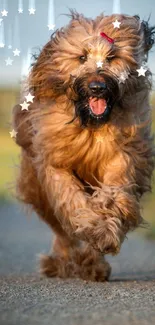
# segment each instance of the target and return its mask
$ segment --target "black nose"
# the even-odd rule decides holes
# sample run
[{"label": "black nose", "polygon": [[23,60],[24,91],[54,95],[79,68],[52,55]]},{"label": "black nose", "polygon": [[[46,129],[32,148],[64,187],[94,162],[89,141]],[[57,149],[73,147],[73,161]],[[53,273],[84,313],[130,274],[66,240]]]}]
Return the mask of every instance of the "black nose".
[{"label": "black nose", "polygon": [[105,83],[104,82],[100,82],[96,81],[95,82],[91,82],[89,85],[90,90],[94,93],[100,93],[104,91],[107,87]]}]

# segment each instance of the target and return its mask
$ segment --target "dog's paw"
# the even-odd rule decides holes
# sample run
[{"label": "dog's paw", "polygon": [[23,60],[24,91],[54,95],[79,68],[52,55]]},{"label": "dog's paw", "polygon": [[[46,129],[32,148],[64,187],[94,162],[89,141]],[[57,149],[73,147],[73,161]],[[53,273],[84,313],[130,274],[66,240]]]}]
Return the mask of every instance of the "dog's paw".
[{"label": "dog's paw", "polygon": [[74,272],[75,266],[73,262],[63,258],[60,256],[55,256],[49,255],[51,256],[45,255],[40,255],[40,273],[48,277],[55,277],[66,278],[74,275],[75,271]]},{"label": "dog's paw", "polygon": [[117,223],[113,220],[111,219],[108,223],[100,222],[94,228],[92,234],[92,238],[91,236],[90,242],[94,248],[98,250],[104,254],[110,254],[115,255],[119,253],[121,247],[122,239],[122,234],[117,221]]},{"label": "dog's paw", "polygon": [[120,250],[121,244],[123,241],[125,235],[121,229],[122,229],[122,224],[120,219],[110,216],[104,216],[106,217],[94,215],[94,219],[90,219],[88,215],[84,217],[84,215],[80,218],[78,218],[78,226],[76,230],[76,235],[81,239],[86,241],[90,243],[94,249],[96,249],[104,254],[113,254],[113,255],[117,254]]}]

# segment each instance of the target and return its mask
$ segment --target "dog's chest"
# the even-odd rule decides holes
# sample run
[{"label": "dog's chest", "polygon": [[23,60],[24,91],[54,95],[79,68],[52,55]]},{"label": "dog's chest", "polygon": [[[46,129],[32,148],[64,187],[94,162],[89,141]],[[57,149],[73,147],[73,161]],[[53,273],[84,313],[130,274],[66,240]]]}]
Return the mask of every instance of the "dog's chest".
[{"label": "dog's chest", "polygon": [[108,163],[112,158],[114,154],[113,145],[108,143],[110,142],[103,138],[100,138],[92,142],[90,146],[86,146],[86,148],[82,147],[77,148],[75,156],[75,159],[73,163],[72,168],[75,172],[77,176],[81,180],[84,182],[87,182],[94,186],[97,185],[97,181],[99,181],[103,182],[104,177],[108,164]]},{"label": "dog's chest", "polygon": [[53,141],[49,140],[47,143],[47,149],[46,151],[50,160],[50,164],[57,168],[69,169],[70,170],[75,171],[76,174],[82,181],[87,182],[93,185],[97,185],[97,180],[102,182],[106,171],[107,165],[114,155],[117,146],[115,141],[113,137],[105,130],[97,131],[93,132],[92,130],[85,129],[81,131],[80,129],[76,128],[72,130],[67,126],[63,131],[56,136],[53,137]]}]

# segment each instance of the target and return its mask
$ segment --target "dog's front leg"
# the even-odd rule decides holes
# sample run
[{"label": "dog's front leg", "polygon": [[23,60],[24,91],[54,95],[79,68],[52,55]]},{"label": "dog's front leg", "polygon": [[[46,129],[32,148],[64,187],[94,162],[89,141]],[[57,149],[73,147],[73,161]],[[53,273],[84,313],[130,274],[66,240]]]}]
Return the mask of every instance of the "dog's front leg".
[{"label": "dog's front leg", "polygon": [[[43,181],[45,187],[49,202],[53,210],[55,215],[61,224],[64,230],[71,236],[76,234],[79,239],[87,240],[87,236],[85,236],[85,229],[90,227],[91,223],[95,217],[98,217],[93,210],[91,210],[90,198],[91,196],[86,193],[82,184],[73,174],[72,172],[67,170],[56,168],[50,166],[46,168],[46,174]],[[83,210],[88,212],[86,217],[81,215],[79,219],[79,211]],[[79,228],[82,231],[78,232]]]},{"label": "dog's front leg", "polygon": [[49,167],[46,171],[46,179],[45,186],[49,201],[53,209],[56,216],[60,221],[62,226],[70,236],[76,235],[79,239],[87,241],[96,249],[104,253],[110,253],[115,254],[119,252],[121,244],[128,230],[137,226],[140,219],[139,204],[135,196],[131,193],[131,186],[122,186],[122,184],[113,186],[109,184],[108,185],[101,183],[95,189],[93,196],[88,195],[85,191],[84,187],[78,179],[70,172],[66,170]]},{"label": "dog's front leg", "polygon": [[136,196],[131,193],[131,186],[127,187],[123,186],[107,186],[102,184],[102,186],[98,187],[95,191],[91,200],[92,206],[92,210],[96,212],[100,216],[100,220],[94,227],[93,232],[94,244],[100,251],[104,253],[108,253],[117,254],[119,251],[126,234],[130,230],[132,230],[138,226],[142,222],[142,218],[140,214],[140,208],[139,203]]},{"label": "dog's front leg", "polygon": [[103,182],[99,182],[95,189],[94,193],[91,199],[92,209],[94,211],[101,216],[100,221],[94,226],[93,233],[94,243],[96,247],[101,251],[105,253],[110,253],[115,254],[119,251],[121,244],[124,239],[127,232],[137,227],[143,220],[140,213],[139,198],[138,189],[139,191],[139,185],[136,181],[136,174],[134,164],[130,158],[122,160],[121,157],[116,157],[109,165],[103,177]]}]

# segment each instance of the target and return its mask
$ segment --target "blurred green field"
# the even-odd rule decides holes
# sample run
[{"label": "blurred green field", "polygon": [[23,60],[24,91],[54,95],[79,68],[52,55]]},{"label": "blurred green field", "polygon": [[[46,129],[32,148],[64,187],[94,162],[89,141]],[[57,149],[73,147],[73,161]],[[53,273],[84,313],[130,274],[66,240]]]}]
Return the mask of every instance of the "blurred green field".
[{"label": "blurred green field", "polygon": [[19,149],[14,142],[14,141],[10,136],[9,131],[11,131],[11,110],[13,106],[18,100],[19,93],[19,89],[15,88],[11,88],[7,89],[5,88],[1,88],[0,91],[0,201],[7,200],[11,200],[12,196],[9,189],[10,188],[10,184],[13,182],[15,173],[15,165],[18,161]]},{"label": "blurred green field", "polygon": [[15,174],[16,170],[15,165],[18,165],[19,149],[12,138],[11,140],[10,134],[3,130],[1,130],[0,133],[0,200],[8,199],[8,200],[12,199],[12,196],[10,190],[11,185],[15,178]]},{"label": "blurred green field", "polygon": [[[14,141],[10,136],[9,131],[11,131],[11,127],[10,123],[11,117],[11,110],[14,105],[19,101],[18,97],[19,97],[19,89],[0,89],[0,200],[1,204],[5,200],[12,200],[13,198],[9,189],[11,184],[15,179],[16,170],[15,165],[18,165],[18,162],[20,150],[16,145]],[[150,223],[150,231],[144,231],[145,234],[151,238],[155,238],[155,183],[154,181],[152,193],[147,195],[144,199],[142,206],[143,206],[143,215],[146,220]],[[155,109],[153,110],[153,129],[155,132]],[[155,108],[155,95],[154,93],[151,100],[152,102],[152,106]]]}]

